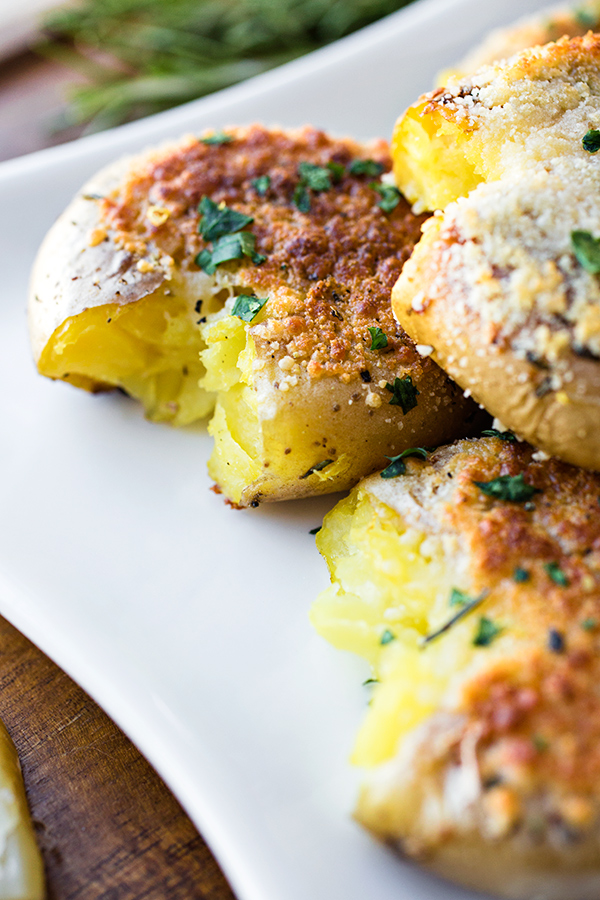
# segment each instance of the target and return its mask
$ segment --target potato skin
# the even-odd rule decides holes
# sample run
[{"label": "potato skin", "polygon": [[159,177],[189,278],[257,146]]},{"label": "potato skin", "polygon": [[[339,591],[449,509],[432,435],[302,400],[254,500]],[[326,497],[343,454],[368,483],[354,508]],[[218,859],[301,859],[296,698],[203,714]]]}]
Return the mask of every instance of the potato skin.
[{"label": "potato skin", "polygon": [[118,246],[106,230],[100,207],[101,199],[115,188],[131,164],[129,157],[112,164],[99,172],[84,185],[50,230],[40,248],[31,275],[28,305],[28,318],[34,358],[37,364],[53,333],[69,318],[77,315],[88,308],[114,303],[125,305],[143,298],[156,289],[166,278],[161,268],[142,273],[137,267],[138,257]]},{"label": "potato skin", "polygon": [[[392,304],[396,318],[416,342],[434,347],[432,357],[449,375],[507,427],[538,448],[567,462],[600,471],[600,362],[593,358],[585,358],[570,351],[562,358],[562,364],[573,375],[558,391],[545,389],[552,372],[516,354],[508,341],[498,341],[496,330],[469,301],[469,288],[458,272],[448,270],[444,254],[453,241],[442,235],[443,221],[439,216],[429,228],[393,289]],[[414,309],[415,295],[424,298]]]},{"label": "potato skin", "polygon": [[[349,489],[362,477],[387,465],[389,457],[415,445],[434,446],[467,432],[476,433],[488,422],[487,416],[464,399],[461,389],[452,384],[438,367],[430,365],[419,371],[416,365],[408,369],[419,392],[419,404],[404,416],[387,399],[377,408],[370,408],[365,401],[366,391],[356,383],[347,385],[330,376],[313,381],[304,373],[293,391],[283,393],[273,387],[282,374],[275,364],[265,367],[256,379],[255,388],[259,397],[262,473],[243,490],[239,506],[255,506],[262,501],[289,500]],[[332,460],[328,466],[309,474],[312,467],[325,460]],[[393,379],[396,373],[388,372],[388,378]]]}]

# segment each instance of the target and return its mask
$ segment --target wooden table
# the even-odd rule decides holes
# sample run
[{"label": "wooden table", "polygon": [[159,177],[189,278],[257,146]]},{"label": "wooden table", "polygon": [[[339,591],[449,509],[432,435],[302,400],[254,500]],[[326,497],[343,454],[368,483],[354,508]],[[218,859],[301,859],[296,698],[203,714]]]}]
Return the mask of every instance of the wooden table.
[{"label": "wooden table", "polygon": [[[0,715],[9,729],[20,755],[29,801],[46,868],[49,900],[236,900],[205,843],[168,789],[133,745],[93,701],[47,657],[0,616]],[[0,67],[0,161],[56,143],[47,126],[62,107],[62,90],[66,81],[73,78],[60,67],[27,54]]]}]

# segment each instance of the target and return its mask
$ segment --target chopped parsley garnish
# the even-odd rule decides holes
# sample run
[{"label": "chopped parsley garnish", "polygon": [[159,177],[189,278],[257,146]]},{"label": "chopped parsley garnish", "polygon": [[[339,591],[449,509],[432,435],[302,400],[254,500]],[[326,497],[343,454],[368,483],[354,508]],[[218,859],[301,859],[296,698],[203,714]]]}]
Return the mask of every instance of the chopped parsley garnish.
[{"label": "chopped parsley garnish", "polygon": [[403,378],[396,377],[393,384],[386,383],[386,389],[394,394],[388,404],[401,406],[404,415],[417,406],[417,397],[420,393],[412,383],[412,379],[410,375]]},{"label": "chopped parsley garnish", "polygon": [[234,140],[233,136],[229,135],[222,131],[212,133],[214,134],[210,135],[199,139],[201,142],[207,145],[220,145],[232,142]]},{"label": "chopped parsley garnish", "polygon": [[451,629],[455,624],[467,615],[484,601],[488,594],[488,590],[484,590],[479,596],[466,602],[446,623],[436,630],[423,638],[421,642],[422,646],[425,646],[441,636]]},{"label": "chopped parsley garnish", "polygon": [[310,196],[306,187],[301,181],[296,187],[293,194],[293,201],[300,212],[309,212],[311,207]]},{"label": "chopped parsley garnish", "polygon": [[522,473],[516,476],[500,476],[487,482],[474,481],[473,483],[485,494],[492,497],[511,502],[518,503],[524,502],[529,500],[537,493],[541,493],[540,489],[526,483]]},{"label": "chopped parsley garnish", "polygon": [[368,330],[371,336],[371,345],[369,349],[373,351],[383,349],[388,346],[388,339],[386,335],[378,325],[374,327],[369,327]]},{"label": "chopped parsley garnish", "polygon": [[379,193],[381,198],[377,205],[380,208],[387,213],[392,212],[399,203],[401,198],[401,192],[394,186],[375,182],[371,182],[369,186]]},{"label": "chopped parsley garnish", "polygon": [[473,598],[472,598],[465,592],[453,587],[450,594],[449,603],[450,606],[463,606],[466,604],[471,602]]},{"label": "chopped parsley garnish", "polygon": [[372,685],[380,683],[378,682],[380,681],[376,678],[368,678],[363,682],[363,686],[368,686]]},{"label": "chopped parsley garnish", "polygon": [[385,629],[380,639],[380,645],[385,645],[391,642],[397,638],[394,633],[388,629]]},{"label": "chopped parsley garnish", "polygon": [[516,567],[513,573],[513,578],[515,582],[520,583],[527,582],[530,578],[530,572],[525,569],[520,567]]},{"label": "chopped parsley garnish", "polygon": [[565,649],[565,640],[563,634],[554,628],[550,628],[548,632],[548,649],[555,653],[562,653]]},{"label": "chopped parsley garnish", "polygon": [[312,466],[302,475],[300,477],[301,480],[307,478],[314,473],[322,470],[334,462],[331,458],[320,462]]},{"label": "chopped parsley garnish", "polygon": [[581,628],[586,631],[592,631],[596,629],[598,625],[598,620],[592,617],[587,618],[581,622]]},{"label": "chopped parsley garnish", "polygon": [[552,581],[556,584],[562,587],[569,587],[570,582],[568,577],[557,562],[549,562],[544,565],[544,569]]},{"label": "chopped parsley garnish", "polygon": [[331,179],[332,173],[330,169],[307,162],[300,162],[298,166],[298,174],[307,187],[318,192],[329,190],[332,186]]},{"label": "chopped parsley garnish", "polygon": [[535,734],[532,738],[532,742],[535,748],[539,752],[543,752],[547,750],[549,746],[549,742],[546,738],[539,734]]},{"label": "chopped parsley garnish", "polygon": [[473,644],[476,646],[486,647],[490,645],[495,638],[502,632],[502,627],[497,625],[490,619],[484,616],[480,617],[476,632],[473,639]]},{"label": "chopped parsley garnish", "polygon": [[486,429],[481,432],[481,436],[495,437],[506,442],[516,442],[517,440],[516,436],[510,431],[500,431],[496,429]]},{"label": "chopped parsley garnish", "polygon": [[353,175],[365,175],[371,177],[377,177],[382,174],[385,168],[383,164],[371,159],[355,159],[348,165],[348,172]]},{"label": "chopped parsley garnish", "polygon": [[578,230],[571,232],[571,241],[573,252],[577,260],[584,269],[591,274],[600,274],[600,239],[594,238],[590,232]]},{"label": "chopped parsley garnish", "polygon": [[582,140],[583,149],[590,153],[596,153],[600,148],[600,130],[594,129],[590,129],[584,136]]},{"label": "chopped parsley garnish", "polygon": [[319,533],[322,527],[323,526],[318,526],[318,527],[311,529],[309,532],[310,535],[315,535]]},{"label": "chopped parsley garnish", "polygon": [[251,180],[252,185],[256,191],[260,196],[264,196],[267,192],[270,186],[271,182],[271,178],[268,174],[261,176],[257,177]]},{"label": "chopped parsley garnish", "polygon": [[406,473],[406,465],[403,460],[407,457],[418,457],[422,459],[427,459],[427,451],[423,448],[408,448],[396,457],[385,457],[390,460],[390,464],[380,473],[380,477],[387,479],[397,477]]},{"label": "chopped parsley garnish", "polygon": [[327,168],[331,173],[334,183],[336,184],[340,182],[345,172],[345,169],[343,164],[333,161],[327,162]]},{"label": "chopped parsley garnish", "polygon": [[332,176],[336,178],[337,164],[328,164],[328,167],[323,167],[307,162],[301,162],[298,166],[298,174],[300,179],[294,191],[293,197],[293,201],[297,208],[302,212],[308,212],[311,207],[311,203],[309,190],[320,192],[328,190],[332,187]]},{"label": "chopped parsley garnish", "polygon": [[237,232],[253,222],[253,218],[226,206],[219,206],[207,196],[203,196],[198,206],[198,210],[201,215],[198,227],[198,231],[206,241],[212,241]]},{"label": "chopped parsley garnish", "polygon": [[257,265],[263,262],[267,258],[255,251],[256,236],[249,232],[239,232],[232,234],[227,234],[213,242],[213,250],[204,249],[197,255],[196,262],[207,274],[212,275],[219,264],[247,256]]},{"label": "chopped parsley garnish", "polygon": [[236,298],[232,308],[232,314],[243,321],[248,323],[252,322],[258,313],[266,303],[269,298],[258,298],[255,296],[240,294]]}]

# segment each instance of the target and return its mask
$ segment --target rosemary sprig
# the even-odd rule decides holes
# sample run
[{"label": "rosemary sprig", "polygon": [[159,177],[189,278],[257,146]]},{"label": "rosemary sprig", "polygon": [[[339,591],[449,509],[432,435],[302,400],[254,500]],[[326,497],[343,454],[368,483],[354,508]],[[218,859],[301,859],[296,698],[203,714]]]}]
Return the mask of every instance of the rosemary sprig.
[{"label": "rosemary sprig", "polygon": [[84,0],[51,13],[44,22],[44,41],[35,48],[41,54],[55,58],[84,74],[89,84],[72,88],[64,125],[87,124],[89,130],[97,130],[151,114],[233,84],[338,39],[406,5],[410,0],[235,0]]}]

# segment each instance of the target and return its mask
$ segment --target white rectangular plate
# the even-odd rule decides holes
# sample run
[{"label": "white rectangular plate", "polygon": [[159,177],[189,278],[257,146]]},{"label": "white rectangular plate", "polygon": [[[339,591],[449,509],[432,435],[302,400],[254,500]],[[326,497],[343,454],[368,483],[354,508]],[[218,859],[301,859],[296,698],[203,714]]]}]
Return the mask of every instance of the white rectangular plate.
[{"label": "white rectangular plate", "polygon": [[234,512],[210,491],[205,468],[210,442],[203,428],[179,431],[145,422],[134,404],[119,395],[95,397],[38,377],[30,359],[24,314],[28,274],[42,236],[82,182],[99,167],[116,156],[191,130],[257,121],[293,127],[308,123],[361,138],[390,134],[397,114],[431,84],[436,71],[456,59],[490,27],[543,7],[537,0],[424,0],[324,50],[227,91],[135,124],[0,165],[0,243],[3,275],[0,308],[0,430],[0,611],[62,666],[112,715],[167,781],[211,845],[241,900],[456,900],[466,892],[433,879],[373,842],[349,818],[358,779],[346,761],[366,700],[360,684],[365,675],[358,661],[330,649],[307,625],[309,603],[327,583],[327,573],[308,532],[332,504],[333,498]]}]

